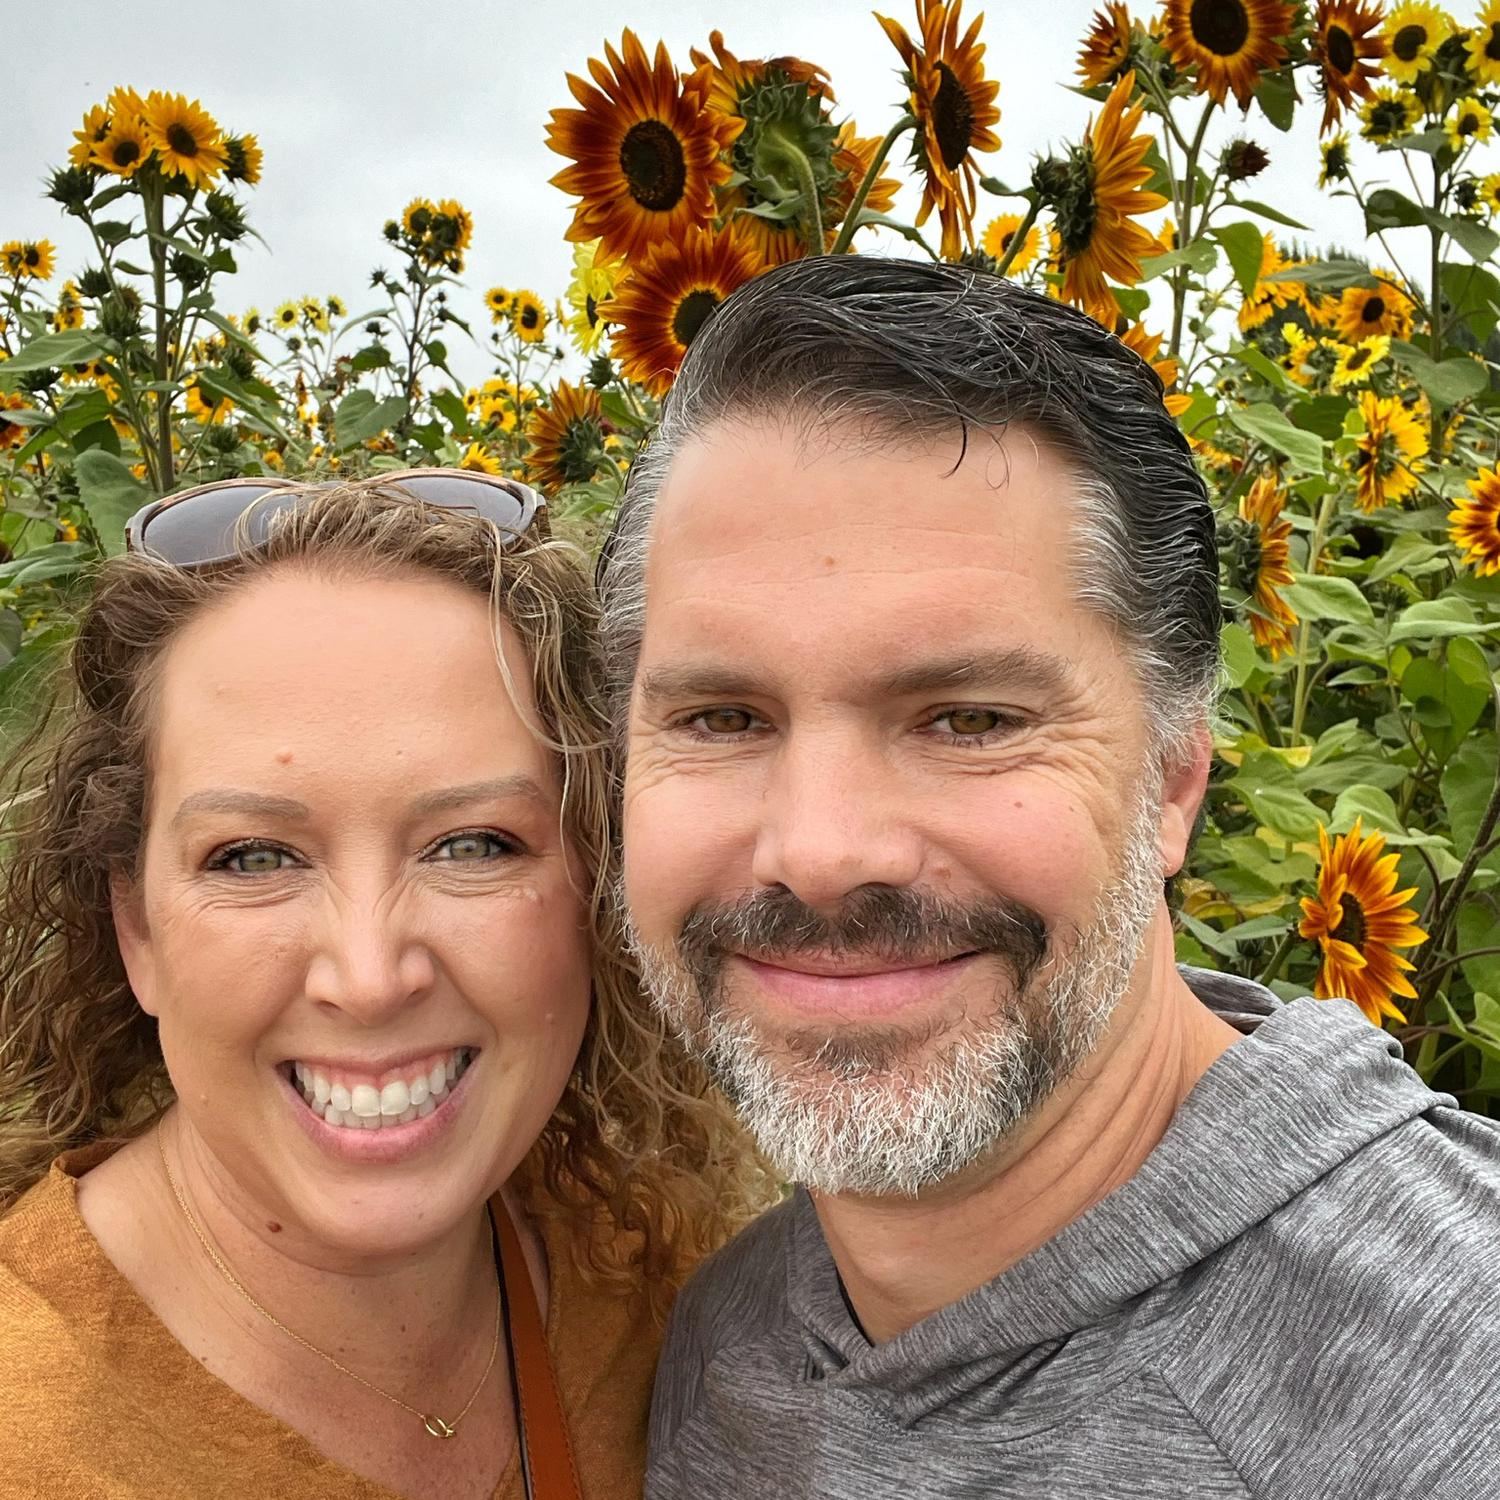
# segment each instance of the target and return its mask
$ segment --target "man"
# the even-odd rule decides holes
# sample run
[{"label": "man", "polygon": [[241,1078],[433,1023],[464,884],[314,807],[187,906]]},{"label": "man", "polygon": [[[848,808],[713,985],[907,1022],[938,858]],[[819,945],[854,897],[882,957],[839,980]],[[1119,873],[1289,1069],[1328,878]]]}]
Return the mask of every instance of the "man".
[{"label": "man", "polygon": [[1183,865],[1208,775],[1220,623],[1212,509],[1150,369],[1083,315],[976,271],[859,256],[805,260],[757,279],[728,300],[694,342],[600,565],[605,621],[624,734],[625,898],[652,999],[713,1072],[773,1165],[799,1188],[705,1267],[679,1301],[658,1380],[648,1492],[659,1500],[755,1497],[1477,1497],[1500,1481],[1500,1132],[1426,1089],[1389,1039],[1345,1001],[1282,1003],[1251,981],[1176,968],[1164,882]]}]

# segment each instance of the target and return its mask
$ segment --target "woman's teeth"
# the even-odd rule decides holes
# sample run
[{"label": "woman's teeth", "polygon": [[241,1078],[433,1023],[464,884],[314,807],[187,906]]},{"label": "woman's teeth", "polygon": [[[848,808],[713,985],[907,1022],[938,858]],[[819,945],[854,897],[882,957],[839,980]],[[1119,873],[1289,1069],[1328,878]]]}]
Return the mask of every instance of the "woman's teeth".
[{"label": "woman's teeth", "polygon": [[450,1090],[471,1064],[476,1053],[473,1048],[461,1047],[422,1060],[376,1079],[342,1070],[295,1062],[287,1065],[288,1077],[307,1105],[329,1125],[345,1128],[371,1130],[407,1123],[432,1113],[448,1096]]}]

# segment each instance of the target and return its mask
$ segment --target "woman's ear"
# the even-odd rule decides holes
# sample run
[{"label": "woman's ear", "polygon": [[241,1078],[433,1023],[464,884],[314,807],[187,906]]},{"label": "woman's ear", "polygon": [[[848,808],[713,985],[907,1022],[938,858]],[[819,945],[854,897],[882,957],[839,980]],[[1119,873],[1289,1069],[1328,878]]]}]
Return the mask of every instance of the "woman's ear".
[{"label": "woman's ear", "polygon": [[146,921],[140,886],[121,872],[116,872],[110,879],[111,906],[118,947],[130,986],[143,1011],[154,1017],[159,1015],[154,980],[154,951]]}]

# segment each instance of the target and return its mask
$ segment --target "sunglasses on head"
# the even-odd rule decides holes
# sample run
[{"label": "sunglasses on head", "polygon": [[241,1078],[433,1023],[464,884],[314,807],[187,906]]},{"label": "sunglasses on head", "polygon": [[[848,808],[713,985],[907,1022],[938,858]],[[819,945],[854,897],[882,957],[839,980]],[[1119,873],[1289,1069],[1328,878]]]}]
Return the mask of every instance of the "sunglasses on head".
[{"label": "sunglasses on head", "polygon": [[[300,506],[320,491],[338,487],[335,480],[310,486],[275,476],[233,478],[197,486],[146,504],[126,524],[127,550],[150,554],[179,567],[193,567],[231,560],[241,552],[236,535],[247,511],[246,534],[251,547],[263,545],[270,537],[276,518]],[[439,508],[473,514],[494,524],[509,541],[530,533],[545,538],[549,534],[544,496],[518,481],[468,470],[419,468],[379,475],[382,482],[398,487],[413,499]]]}]

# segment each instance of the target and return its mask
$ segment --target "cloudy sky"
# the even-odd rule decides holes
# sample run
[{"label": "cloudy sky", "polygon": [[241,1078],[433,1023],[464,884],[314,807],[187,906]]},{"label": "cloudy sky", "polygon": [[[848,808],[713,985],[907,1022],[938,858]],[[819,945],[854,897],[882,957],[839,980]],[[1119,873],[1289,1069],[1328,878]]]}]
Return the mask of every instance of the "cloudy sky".
[{"label": "cloudy sky", "polygon": [[[386,260],[380,226],[414,196],[458,197],[477,222],[461,308],[477,316],[487,286],[530,287],[549,300],[563,292],[570,271],[569,200],[547,181],[564,163],[544,146],[548,110],[571,103],[564,80],[629,24],[649,46],[661,37],[678,63],[717,26],[738,56],[801,55],[828,68],[841,107],[868,136],[885,132],[901,105],[896,53],[861,0],[760,0],[754,5],[672,0],[411,3],[407,0],[200,0],[157,25],[146,12],[106,0],[56,0],[30,12],[24,43],[10,46],[10,80],[0,97],[6,149],[0,160],[0,238],[51,238],[66,274],[85,259],[85,238],[41,193],[46,170],[62,162],[82,114],[117,84],[181,91],[200,99],[228,130],[255,132],[266,154],[262,184],[248,194],[251,221],[267,244],[244,243],[238,276],[219,293],[222,306],[268,308],[291,296],[337,292],[356,310],[373,305],[365,293],[370,267]],[[1002,147],[984,166],[1000,179],[1023,184],[1036,154],[1078,137],[1094,105],[1067,90],[1096,0],[969,0],[965,15],[983,9],[988,72],[1000,81]],[[1361,220],[1352,205],[1320,194],[1311,108],[1287,138],[1254,113],[1246,127],[1274,159],[1253,192],[1316,228],[1319,238],[1358,244]],[[883,11],[910,25],[911,0],[893,0]],[[478,350],[459,357],[465,374],[483,370]],[[982,216],[1012,206],[988,198]]]}]

